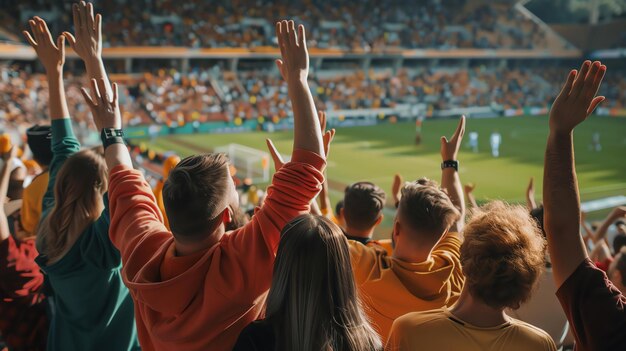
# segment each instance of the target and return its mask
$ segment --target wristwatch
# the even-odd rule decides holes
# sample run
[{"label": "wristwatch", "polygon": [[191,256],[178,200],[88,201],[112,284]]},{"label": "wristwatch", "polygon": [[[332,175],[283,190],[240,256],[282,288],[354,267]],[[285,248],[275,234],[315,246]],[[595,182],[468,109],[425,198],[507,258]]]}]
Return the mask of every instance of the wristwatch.
[{"label": "wristwatch", "polygon": [[441,167],[442,170],[446,168],[454,168],[456,172],[457,171],[458,171],[459,162],[456,160],[448,160],[442,162]]},{"label": "wristwatch", "polygon": [[101,132],[101,140],[105,151],[107,147],[114,144],[125,144],[124,139],[124,133],[122,129],[108,128],[103,128]]}]

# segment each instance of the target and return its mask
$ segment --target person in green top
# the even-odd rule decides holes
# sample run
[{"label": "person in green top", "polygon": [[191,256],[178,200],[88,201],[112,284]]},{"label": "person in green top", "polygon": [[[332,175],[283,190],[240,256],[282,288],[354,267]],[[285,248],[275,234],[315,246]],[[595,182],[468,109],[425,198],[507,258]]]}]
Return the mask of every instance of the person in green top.
[{"label": "person in green top", "polygon": [[[121,278],[121,255],[108,239],[109,219],[106,164],[102,156],[91,150],[80,151],[80,145],[73,132],[65,98],[62,74],[65,59],[64,44],[66,36],[60,36],[55,44],[44,20],[35,16],[29,22],[33,35],[25,31],[24,35],[35,50],[46,71],[49,85],[53,159],[49,168],[49,184],[43,200],[42,219],[38,226],[36,244],[39,254],[36,261],[44,273],[51,290],[53,305],[47,349],[68,351],[75,350],[132,350],[139,349],[136,332],[133,301]],[[75,7],[75,19],[83,21],[76,26],[78,40],[71,43],[75,50],[85,61],[90,77],[106,76],[98,48],[83,56],[90,45],[100,46],[100,15],[94,20],[92,7],[82,3]],[[94,70],[93,62],[98,64]]]}]

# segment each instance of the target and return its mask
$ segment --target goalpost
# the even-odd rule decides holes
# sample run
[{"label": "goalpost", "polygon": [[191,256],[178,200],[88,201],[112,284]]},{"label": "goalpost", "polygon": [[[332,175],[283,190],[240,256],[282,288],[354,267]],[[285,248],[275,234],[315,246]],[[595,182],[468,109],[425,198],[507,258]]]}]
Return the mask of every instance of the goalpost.
[{"label": "goalpost", "polygon": [[222,153],[228,155],[230,162],[237,170],[238,175],[241,177],[249,178],[255,183],[262,183],[269,182],[270,178],[270,157],[269,153],[239,144],[232,143],[227,145],[215,148],[215,152]]}]

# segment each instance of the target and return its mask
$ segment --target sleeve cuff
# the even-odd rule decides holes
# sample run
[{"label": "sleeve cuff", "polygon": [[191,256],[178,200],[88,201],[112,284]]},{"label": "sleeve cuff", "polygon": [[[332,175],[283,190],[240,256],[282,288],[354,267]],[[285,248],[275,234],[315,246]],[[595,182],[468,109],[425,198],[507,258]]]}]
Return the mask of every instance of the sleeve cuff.
[{"label": "sleeve cuff", "polygon": [[55,119],[51,121],[51,129],[53,142],[62,140],[63,139],[69,137],[75,138],[72,128],[71,121],[69,118],[65,118],[61,119]]},{"label": "sleeve cuff", "polygon": [[324,170],[326,166],[326,160],[316,153],[307,150],[299,149],[294,149],[291,161],[292,162],[309,164],[320,171]]}]

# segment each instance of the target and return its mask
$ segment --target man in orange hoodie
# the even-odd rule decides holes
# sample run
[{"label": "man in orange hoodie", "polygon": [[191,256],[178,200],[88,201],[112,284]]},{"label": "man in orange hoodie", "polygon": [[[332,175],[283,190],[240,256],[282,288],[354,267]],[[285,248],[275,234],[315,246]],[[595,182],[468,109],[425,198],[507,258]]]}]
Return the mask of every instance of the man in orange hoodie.
[{"label": "man in orange hoodie", "polygon": [[461,234],[464,219],[465,207],[461,185],[459,177],[457,155],[465,129],[465,118],[462,116],[455,134],[449,142],[444,136],[441,140],[442,168],[442,190],[435,182],[425,179],[406,184],[402,190],[392,235],[393,253],[378,245],[366,246],[357,241],[350,241],[350,252],[356,283],[359,289],[362,302],[367,306],[366,310],[375,329],[379,332],[381,339],[386,340],[393,322],[397,318],[410,312],[430,310],[452,305],[459,298],[464,282],[460,261]]},{"label": "man in orange hoodie", "polygon": [[232,220],[233,207],[238,207],[238,198],[225,155],[215,154],[191,156],[181,161],[171,172],[163,190],[165,208],[172,231],[167,231],[152,191],[140,172],[133,169],[130,157],[122,138],[120,114],[115,87],[112,102],[102,80],[100,89],[92,88],[95,102],[84,92],[98,126],[102,126],[102,136],[110,178],[109,191],[111,221],[110,238],[120,251],[123,263],[123,278],[134,299],[139,339],[143,350],[231,350],[240,332],[246,325],[262,316],[262,309],[272,277],[272,270],[281,230],[289,220],[309,211],[309,204],[321,188],[325,163],[321,130],[307,80],[309,64],[304,28],[299,26],[297,35],[293,21],[281,21],[277,26],[282,58],[276,62],[287,84],[294,112],[294,149],[291,160],[275,174],[264,204],[246,226],[231,232],[225,232],[225,224]]}]

